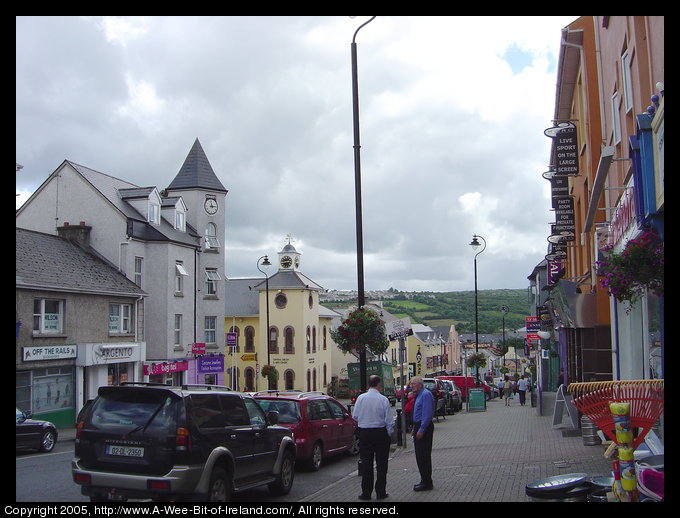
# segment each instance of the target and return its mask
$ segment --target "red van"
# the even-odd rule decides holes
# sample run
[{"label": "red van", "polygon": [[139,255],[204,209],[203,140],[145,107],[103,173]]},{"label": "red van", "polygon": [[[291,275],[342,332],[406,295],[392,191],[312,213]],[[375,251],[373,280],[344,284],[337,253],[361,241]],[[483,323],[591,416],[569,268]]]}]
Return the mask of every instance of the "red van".
[{"label": "red van", "polygon": [[[448,380],[452,380],[461,391],[462,400],[467,402],[467,387],[472,387],[473,388],[477,386],[475,382],[475,378],[472,376],[438,376],[439,379]],[[481,382],[479,386],[485,388],[485,399],[489,400],[492,396],[491,395],[491,389],[488,385]]]}]

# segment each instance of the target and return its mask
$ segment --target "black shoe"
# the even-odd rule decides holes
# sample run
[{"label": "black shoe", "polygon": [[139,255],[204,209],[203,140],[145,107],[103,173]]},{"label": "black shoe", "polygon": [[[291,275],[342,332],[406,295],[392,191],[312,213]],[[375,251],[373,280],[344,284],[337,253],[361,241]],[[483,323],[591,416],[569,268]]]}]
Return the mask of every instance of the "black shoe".
[{"label": "black shoe", "polygon": [[388,498],[389,496],[390,495],[386,493],[382,495],[377,495],[376,499],[378,500],[382,500]]},{"label": "black shoe", "polygon": [[360,494],[357,498],[361,500],[371,500],[371,495],[368,495]]},{"label": "black shoe", "polygon": [[415,491],[419,491],[432,490],[433,488],[433,484],[424,484],[420,483],[420,484],[415,485],[413,489]]}]

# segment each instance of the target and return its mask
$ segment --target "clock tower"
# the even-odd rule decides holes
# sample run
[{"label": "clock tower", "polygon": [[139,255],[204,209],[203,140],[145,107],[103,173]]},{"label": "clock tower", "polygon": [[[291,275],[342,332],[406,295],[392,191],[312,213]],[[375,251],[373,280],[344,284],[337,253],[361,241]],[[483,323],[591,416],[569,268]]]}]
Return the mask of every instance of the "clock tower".
[{"label": "clock tower", "polygon": [[290,236],[289,241],[279,253],[279,271],[298,271],[300,264],[300,257],[301,255],[294,247],[290,242]]}]

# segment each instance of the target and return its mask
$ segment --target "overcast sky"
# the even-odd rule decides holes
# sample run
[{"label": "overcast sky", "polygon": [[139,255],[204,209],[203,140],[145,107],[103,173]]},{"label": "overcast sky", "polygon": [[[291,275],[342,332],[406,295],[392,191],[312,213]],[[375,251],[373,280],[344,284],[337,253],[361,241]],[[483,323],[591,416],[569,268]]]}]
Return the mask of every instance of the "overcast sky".
[{"label": "overcast sky", "polygon": [[[290,233],[302,258],[301,271],[328,290],[356,289],[357,285],[350,43],[355,29],[371,17],[18,17],[16,36],[16,162],[24,167],[16,174],[17,207],[66,159],[141,186],[168,187],[197,137],[227,193],[226,202],[226,277],[259,276],[256,260],[265,253],[276,258]],[[485,237],[488,247],[477,259],[479,289],[526,288],[531,270],[546,255],[551,215],[548,183],[541,175],[549,164],[550,141],[542,132],[552,124],[561,29],[578,17],[377,17],[357,34],[361,147],[365,288],[428,291],[474,290],[473,233]]]}]

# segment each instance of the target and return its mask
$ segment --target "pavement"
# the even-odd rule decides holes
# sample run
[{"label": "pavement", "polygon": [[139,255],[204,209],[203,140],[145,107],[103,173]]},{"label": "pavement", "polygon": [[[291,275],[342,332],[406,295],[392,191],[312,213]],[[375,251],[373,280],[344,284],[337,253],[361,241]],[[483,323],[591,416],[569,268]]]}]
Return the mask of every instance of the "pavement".
[{"label": "pavement", "polygon": [[[585,446],[579,430],[575,434],[565,412],[561,425],[552,426],[555,393],[543,393],[543,416],[538,415],[538,408],[530,406],[528,396],[526,405],[522,407],[516,397],[507,408],[502,399],[497,398],[488,402],[486,411],[468,412],[464,410],[435,422],[432,456],[434,489],[430,491],[414,492],[412,487],[420,481],[411,438],[407,436],[407,447],[396,447],[389,460],[387,483],[388,499],[373,502],[386,505],[390,502],[530,502],[524,491],[528,483],[556,475],[574,473],[585,473],[591,476],[611,476],[611,460],[604,458],[605,445]],[[300,501],[307,502],[338,502],[367,503],[356,499],[361,491],[361,480],[356,471]]]},{"label": "pavement", "polygon": [[[604,458],[605,445],[585,445],[579,431],[573,430],[566,412],[560,425],[552,426],[555,393],[543,393],[543,415],[538,415],[538,408],[530,406],[529,397],[524,407],[515,398],[507,408],[502,399],[497,398],[488,402],[486,411],[468,412],[464,410],[435,422],[432,456],[434,489],[430,491],[414,492],[413,487],[420,479],[415,459],[412,440],[408,436],[406,447],[393,446],[388,468],[387,499],[373,502],[387,505],[391,502],[527,502],[525,488],[528,483],[556,475],[574,473],[585,473],[591,476],[611,476],[611,460]],[[303,499],[302,502],[343,502],[366,504],[356,498],[361,491],[361,480],[355,471]],[[61,429],[59,433],[59,441],[75,440],[75,429]]]}]

